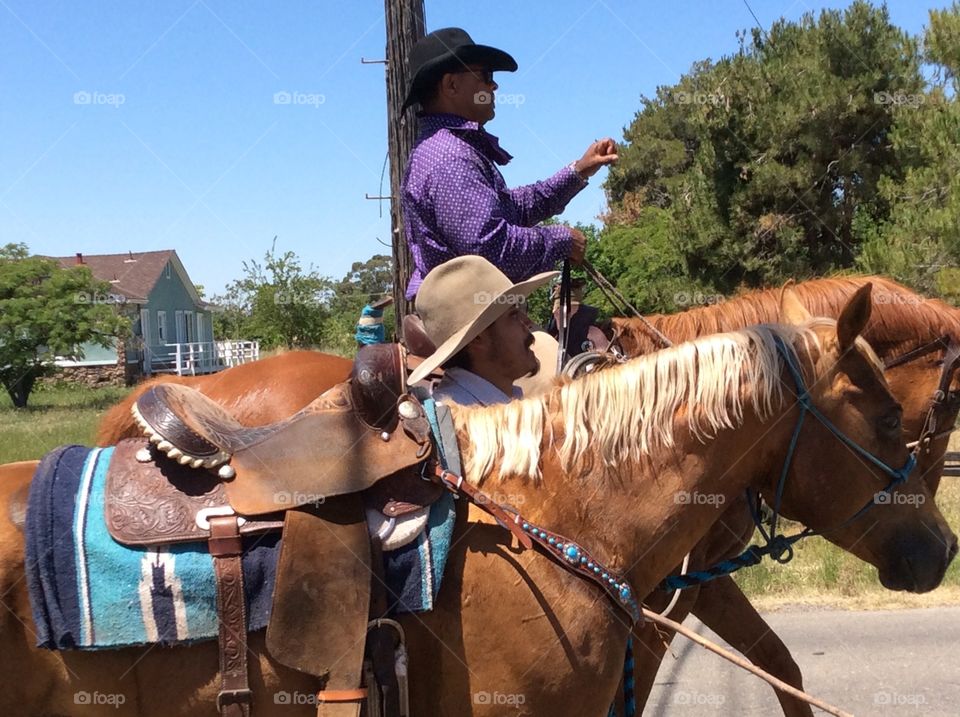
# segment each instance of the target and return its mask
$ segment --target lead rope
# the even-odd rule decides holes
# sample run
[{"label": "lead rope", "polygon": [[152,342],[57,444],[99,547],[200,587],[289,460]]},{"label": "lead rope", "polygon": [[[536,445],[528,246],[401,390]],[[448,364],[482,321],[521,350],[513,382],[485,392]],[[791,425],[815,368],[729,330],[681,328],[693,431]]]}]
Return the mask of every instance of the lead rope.
[{"label": "lead rope", "polygon": [[777,690],[809,704],[835,717],[853,717],[852,714],[812,696],[773,676],[744,659],[702,637],[695,632],[677,622],[661,616],[647,608],[643,608],[643,617],[653,622],[684,636],[693,642],[718,655],[765,681]]}]

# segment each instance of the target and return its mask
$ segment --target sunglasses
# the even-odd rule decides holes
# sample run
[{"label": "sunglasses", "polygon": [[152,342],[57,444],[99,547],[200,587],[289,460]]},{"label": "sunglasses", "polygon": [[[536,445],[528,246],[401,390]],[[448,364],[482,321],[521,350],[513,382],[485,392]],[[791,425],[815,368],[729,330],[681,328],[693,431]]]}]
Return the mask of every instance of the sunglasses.
[{"label": "sunglasses", "polygon": [[467,68],[456,72],[453,74],[464,74],[468,73],[473,75],[482,82],[489,85],[494,83],[493,70],[485,69],[473,69]]}]

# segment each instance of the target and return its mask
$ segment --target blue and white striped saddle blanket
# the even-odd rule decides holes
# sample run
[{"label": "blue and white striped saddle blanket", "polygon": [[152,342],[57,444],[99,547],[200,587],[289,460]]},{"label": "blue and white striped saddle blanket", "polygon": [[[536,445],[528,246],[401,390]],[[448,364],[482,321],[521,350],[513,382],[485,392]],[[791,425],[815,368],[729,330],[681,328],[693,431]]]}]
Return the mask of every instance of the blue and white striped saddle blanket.
[{"label": "blue and white striped saddle blanket", "polygon": [[[102,649],[157,643],[170,645],[212,639],[218,636],[214,566],[206,543],[189,543],[156,548],[130,547],[114,541],[107,529],[104,513],[105,483],[113,448],[66,446],[50,452],[40,463],[31,485],[26,520],[26,575],[38,646],[53,649]],[[426,531],[411,544],[384,556],[386,573],[394,613],[430,611],[439,588],[455,517],[452,496],[446,495],[432,506]],[[249,632],[264,629],[268,623],[281,539],[277,533],[244,537],[243,570]]]}]

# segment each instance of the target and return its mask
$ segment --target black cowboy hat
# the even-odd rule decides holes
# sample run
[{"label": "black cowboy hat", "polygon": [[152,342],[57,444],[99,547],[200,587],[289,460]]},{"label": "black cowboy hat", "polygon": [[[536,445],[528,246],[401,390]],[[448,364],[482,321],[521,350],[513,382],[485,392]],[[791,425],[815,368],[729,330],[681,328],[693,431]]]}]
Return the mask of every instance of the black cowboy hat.
[{"label": "black cowboy hat", "polygon": [[450,72],[452,67],[465,66],[473,63],[482,64],[491,71],[516,71],[518,66],[513,57],[501,50],[488,46],[475,44],[467,32],[456,27],[439,29],[428,34],[416,42],[410,53],[408,65],[408,71],[411,78],[402,110],[420,100],[420,93],[445,71]]}]

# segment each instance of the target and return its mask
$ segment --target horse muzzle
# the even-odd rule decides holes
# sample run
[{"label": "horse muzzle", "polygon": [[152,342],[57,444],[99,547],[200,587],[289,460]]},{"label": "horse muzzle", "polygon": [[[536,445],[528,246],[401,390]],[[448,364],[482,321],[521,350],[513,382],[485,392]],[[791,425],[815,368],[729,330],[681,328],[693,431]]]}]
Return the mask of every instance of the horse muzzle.
[{"label": "horse muzzle", "polygon": [[890,541],[891,549],[888,560],[878,570],[880,582],[886,589],[922,593],[929,592],[940,585],[947,569],[958,552],[958,537],[946,527],[942,528],[922,526],[917,532],[905,535],[901,532]]}]

